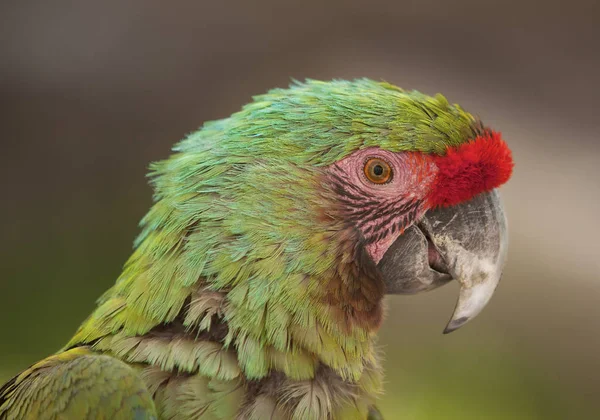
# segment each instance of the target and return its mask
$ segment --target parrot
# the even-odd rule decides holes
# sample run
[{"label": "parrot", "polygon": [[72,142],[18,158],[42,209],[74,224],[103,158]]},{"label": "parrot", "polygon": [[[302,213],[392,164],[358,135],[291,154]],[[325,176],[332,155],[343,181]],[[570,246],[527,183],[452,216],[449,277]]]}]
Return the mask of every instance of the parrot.
[{"label": "parrot", "polygon": [[142,219],[134,248],[115,284],[98,299],[96,307],[63,348],[20,373],[0,388],[0,419],[295,419],[382,419],[377,406],[384,384],[377,332],[383,321],[386,295],[417,294],[457,281],[460,287],[458,301],[444,333],[452,332],[477,316],[491,299],[501,277],[508,250],[507,218],[497,189],[509,180],[514,166],[511,151],[499,133],[440,94],[432,95],[366,79],[292,82],[288,88],[276,88],[258,96],[229,117],[205,123],[174,146],[170,158],[150,165],[149,179],[154,191],[152,207]]}]

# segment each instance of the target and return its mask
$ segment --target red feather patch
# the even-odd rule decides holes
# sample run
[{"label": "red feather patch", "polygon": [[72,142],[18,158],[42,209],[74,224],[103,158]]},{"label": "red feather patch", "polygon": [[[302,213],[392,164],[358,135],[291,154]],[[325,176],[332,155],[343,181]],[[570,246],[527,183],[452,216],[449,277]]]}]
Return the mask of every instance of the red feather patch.
[{"label": "red feather patch", "polygon": [[432,158],[438,168],[438,172],[428,197],[428,202],[431,207],[454,205],[467,200],[480,193],[491,190],[503,184],[510,178],[514,165],[511,152],[507,145],[500,137],[500,133],[490,131],[456,148],[448,148],[447,154],[443,156],[436,156]]}]

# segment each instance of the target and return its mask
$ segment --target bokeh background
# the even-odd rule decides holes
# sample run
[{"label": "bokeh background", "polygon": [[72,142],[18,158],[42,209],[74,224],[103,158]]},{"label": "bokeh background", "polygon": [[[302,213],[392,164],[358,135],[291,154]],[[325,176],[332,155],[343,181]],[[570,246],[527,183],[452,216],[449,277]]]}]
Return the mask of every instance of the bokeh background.
[{"label": "bokeh background", "polygon": [[431,94],[441,92],[503,133],[514,153],[517,170],[502,191],[509,217],[511,244],[506,274],[491,304],[474,322],[449,336],[440,334],[458,296],[456,284],[425,295],[389,298],[389,316],[381,332],[381,344],[386,354],[387,390],[380,404],[387,419],[600,419],[600,188],[600,81],[600,9],[598,1],[364,1],[212,1],[106,0],[101,2],[23,0],[0,3],[0,320],[0,382],[62,346],[93,307],[95,299],[114,282],[130,252],[137,223],[152,202],[145,175],[148,162],[166,157],[172,144],[207,120],[228,116],[256,94],[309,77],[320,79],[370,77]]}]

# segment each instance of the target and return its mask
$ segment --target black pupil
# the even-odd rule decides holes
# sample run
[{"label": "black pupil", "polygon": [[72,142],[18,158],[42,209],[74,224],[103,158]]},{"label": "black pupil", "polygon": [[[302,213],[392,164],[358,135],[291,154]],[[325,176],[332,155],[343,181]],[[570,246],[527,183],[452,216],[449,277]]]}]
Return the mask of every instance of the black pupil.
[{"label": "black pupil", "polygon": [[376,164],[373,168],[373,172],[376,176],[380,176],[384,173],[384,169],[380,164]]}]

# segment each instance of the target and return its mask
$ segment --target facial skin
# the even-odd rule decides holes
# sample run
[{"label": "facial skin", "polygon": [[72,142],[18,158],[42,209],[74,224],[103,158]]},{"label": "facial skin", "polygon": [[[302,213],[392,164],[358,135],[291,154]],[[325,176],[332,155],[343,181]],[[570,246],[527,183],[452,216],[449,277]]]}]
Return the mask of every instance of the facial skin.
[{"label": "facial skin", "polygon": [[[328,168],[328,172],[334,185],[343,213],[347,219],[354,222],[364,238],[367,251],[375,263],[379,262],[389,247],[404,231],[409,226],[422,217],[428,208],[426,198],[437,172],[436,164],[419,153],[409,152],[396,153],[376,148],[367,148],[358,151]],[[376,177],[371,180],[365,172],[369,170],[368,165],[374,161],[379,172],[383,172],[381,166],[389,165],[390,175],[386,181],[379,183]]]}]

